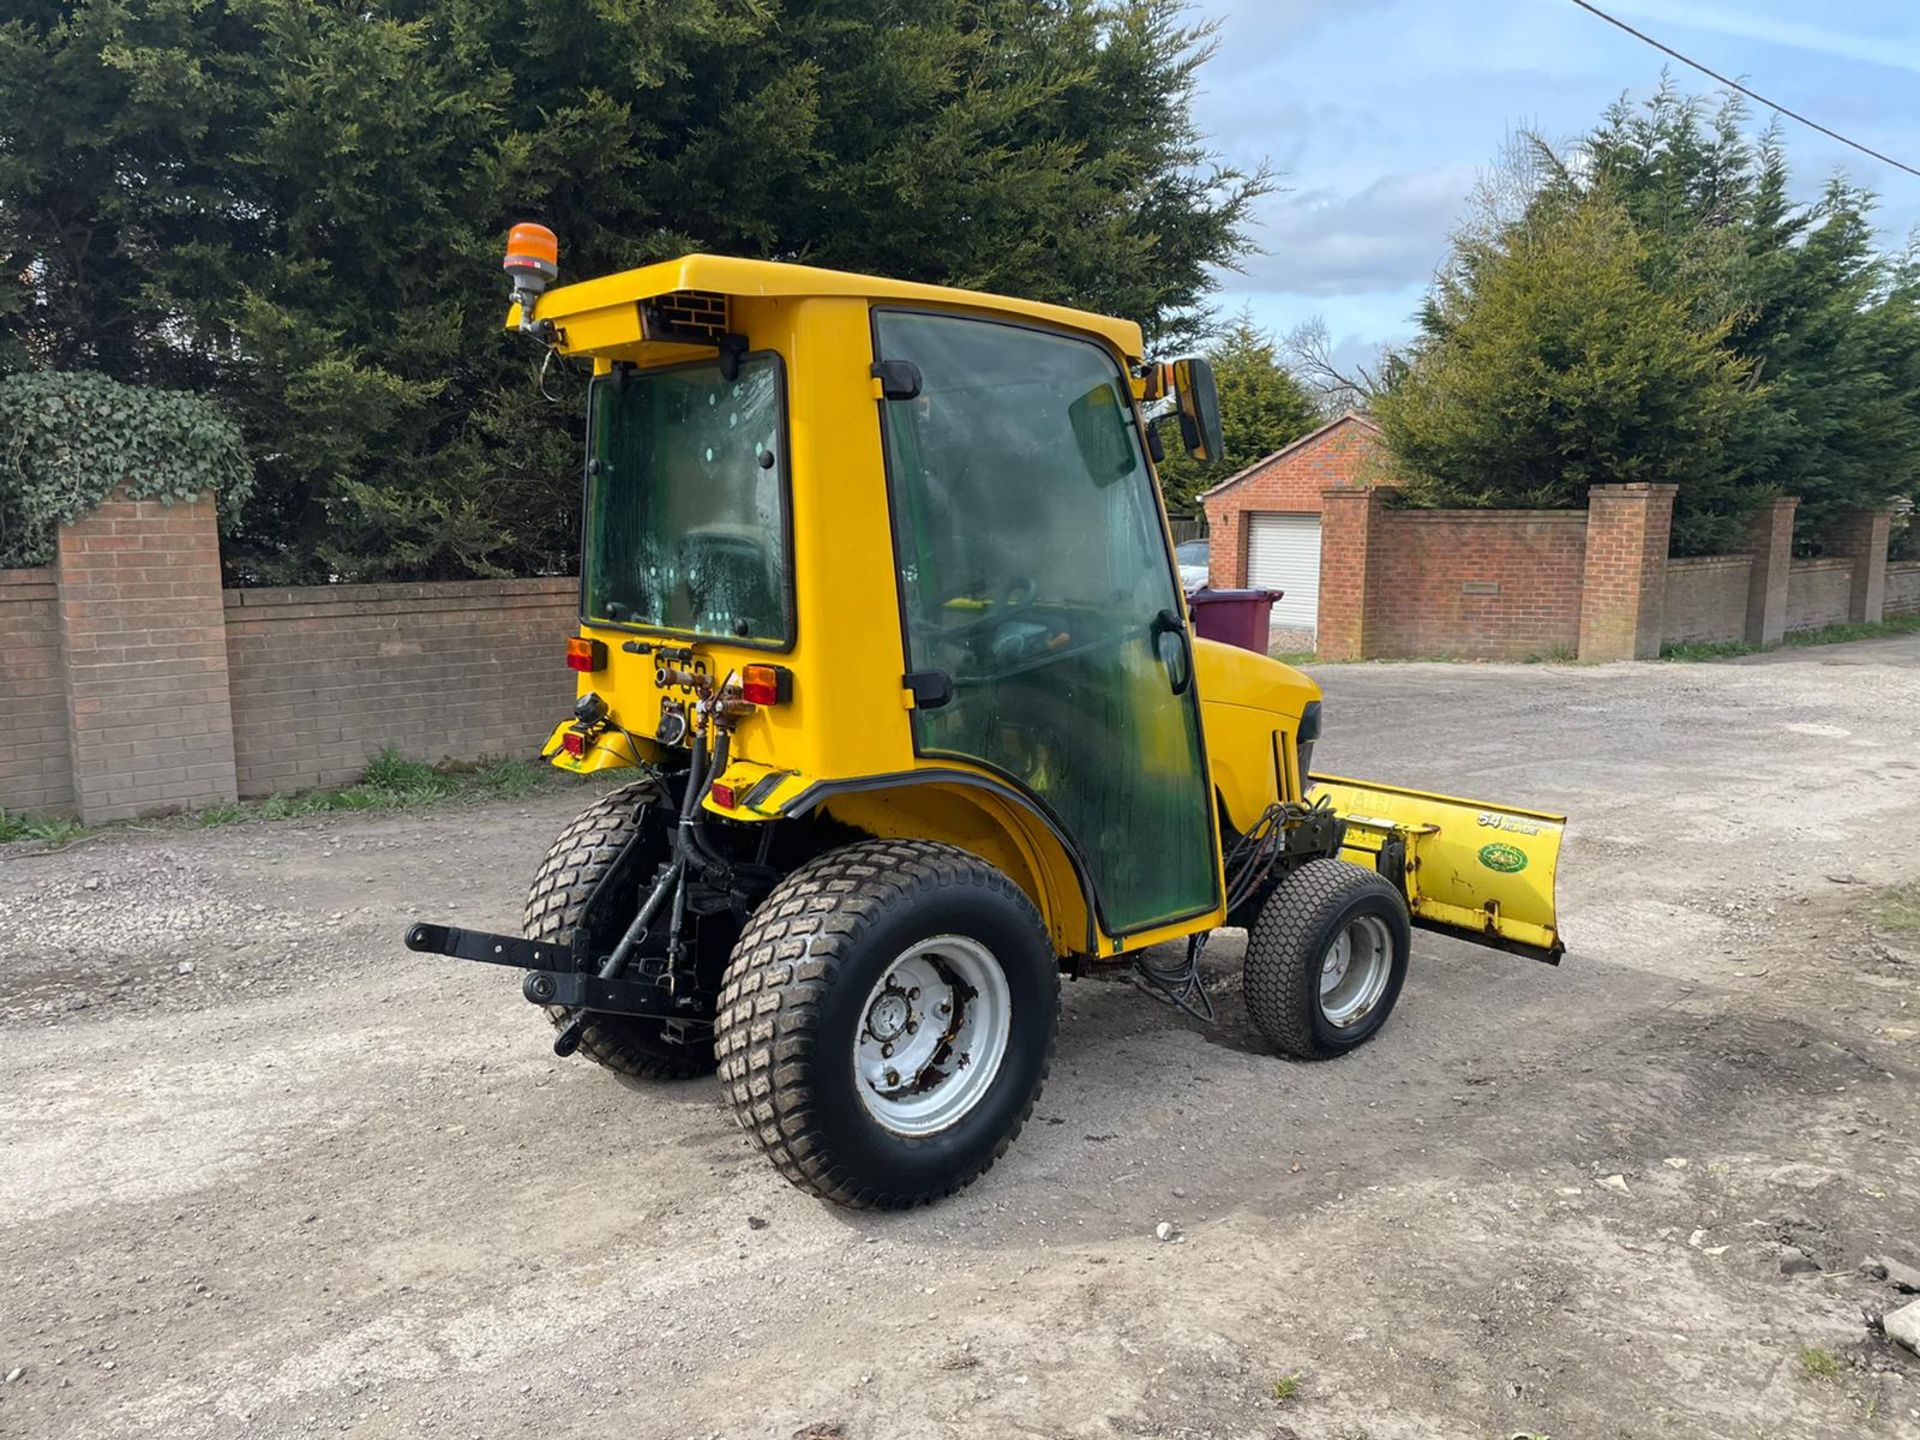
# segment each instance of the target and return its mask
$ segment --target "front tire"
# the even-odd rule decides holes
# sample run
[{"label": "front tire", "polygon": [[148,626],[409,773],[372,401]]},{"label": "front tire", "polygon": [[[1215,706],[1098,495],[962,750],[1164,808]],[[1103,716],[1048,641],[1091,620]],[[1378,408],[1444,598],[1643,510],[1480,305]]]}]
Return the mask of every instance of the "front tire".
[{"label": "front tire", "polygon": [[1410,952],[1410,924],[1405,900],[1389,881],[1374,871],[1338,860],[1315,860],[1289,873],[1265,900],[1249,932],[1242,978],[1248,1013],[1264,1037],[1281,1053],[1301,1059],[1324,1059],[1346,1053],[1372,1037],[1384,1025],[1402,990]]},{"label": "front tire", "polygon": [[968,852],[923,840],[874,840],[831,851],[791,874],[756,911],[736,948],[721,991],[715,1042],[721,1076],[735,1119],[791,1183],[820,1197],[857,1208],[902,1209],[952,1194],[985,1172],[1009,1146],[1031,1113],[1047,1073],[1057,1026],[1059,970],[1045,931],[1029,898],[1000,872]]}]

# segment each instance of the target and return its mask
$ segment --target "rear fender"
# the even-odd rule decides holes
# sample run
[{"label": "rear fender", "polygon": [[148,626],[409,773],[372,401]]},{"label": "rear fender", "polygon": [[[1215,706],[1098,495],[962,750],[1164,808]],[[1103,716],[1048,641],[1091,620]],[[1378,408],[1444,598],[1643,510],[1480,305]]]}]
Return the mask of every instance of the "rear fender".
[{"label": "rear fender", "polygon": [[1477,943],[1557,964],[1565,949],[1558,932],[1554,890],[1565,817],[1316,773],[1309,799],[1326,799],[1346,825],[1341,858],[1377,869],[1404,891],[1415,924]]},{"label": "rear fender", "polygon": [[939,840],[975,854],[994,866],[1028,894],[1046,925],[1057,955],[1097,950],[1090,883],[1060,837],[1036,815],[997,790],[978,786],[923,781],[841,791],[824,800],[822,807],[834,818],[880,836]]}]

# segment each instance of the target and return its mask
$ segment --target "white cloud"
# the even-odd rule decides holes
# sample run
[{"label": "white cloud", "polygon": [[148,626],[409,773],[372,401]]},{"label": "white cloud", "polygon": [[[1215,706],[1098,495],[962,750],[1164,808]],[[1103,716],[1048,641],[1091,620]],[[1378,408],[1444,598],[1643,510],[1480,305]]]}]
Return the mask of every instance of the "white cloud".
[{"label": "white cloud", "polygon": [[1447,239],[1477,172],[1473,165],[1452,165],[1384,176],[1350,195],[1324,190],[1278,196],[1263,209],[1255,239],[1265,253],[1245,265],[1247,287],[1315,296],[1375,293],[1425,281],[1444,257]]},{"label": "white cloud", "polygon": [[[1682,0],[1611,0],[1606,7],[1624,19],[1659,21],[1666,25],[1920,73],[1920,46],[1911,35],[1901,38],[1856,34],[1811,21],[1778,19],[1748,10]],[[1732,60],[1697,54],[1692,58],[1745,81]],[[1654,38],[1684,51],[1671,34],[1650,24],[1641,28]],[[1764,92],[1765,84],[1754,84]]]}]

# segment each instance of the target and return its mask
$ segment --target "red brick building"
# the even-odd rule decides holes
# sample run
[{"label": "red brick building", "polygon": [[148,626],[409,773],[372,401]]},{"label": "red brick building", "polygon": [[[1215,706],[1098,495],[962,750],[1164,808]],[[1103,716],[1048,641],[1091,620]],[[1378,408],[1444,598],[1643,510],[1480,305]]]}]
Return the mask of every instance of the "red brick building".
[{"label": "red brick building", "polygon": [[1316,626],[1320,585],[1322,492],[1332,488],[1365,488],[1374,482],[1385,450],[1378,427],[1362,413],[1352,410],[1205,491],[1201,498],[1208,522],[1210,545],[1210,585],[1215,588],[1265,587],[1284,592],[1274,611],[1275,624],[1310,630]]}]

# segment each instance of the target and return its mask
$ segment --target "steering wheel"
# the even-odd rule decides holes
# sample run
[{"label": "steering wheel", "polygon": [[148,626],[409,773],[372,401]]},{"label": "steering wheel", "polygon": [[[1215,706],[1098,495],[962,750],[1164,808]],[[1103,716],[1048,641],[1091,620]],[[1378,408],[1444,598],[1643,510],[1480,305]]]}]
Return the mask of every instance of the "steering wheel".
[{"label": "steering wheel", "polygon": [[971,638],[992,627],[1004,624],[1031,611],[1036,606],[1036,588],[1028,577],[1016,577],[1009,581],[1001,598],[991,602],[977,616],[958,624],[939,624],[922,618],[917,621],[920,626],[937,638],[949,641]]}]

